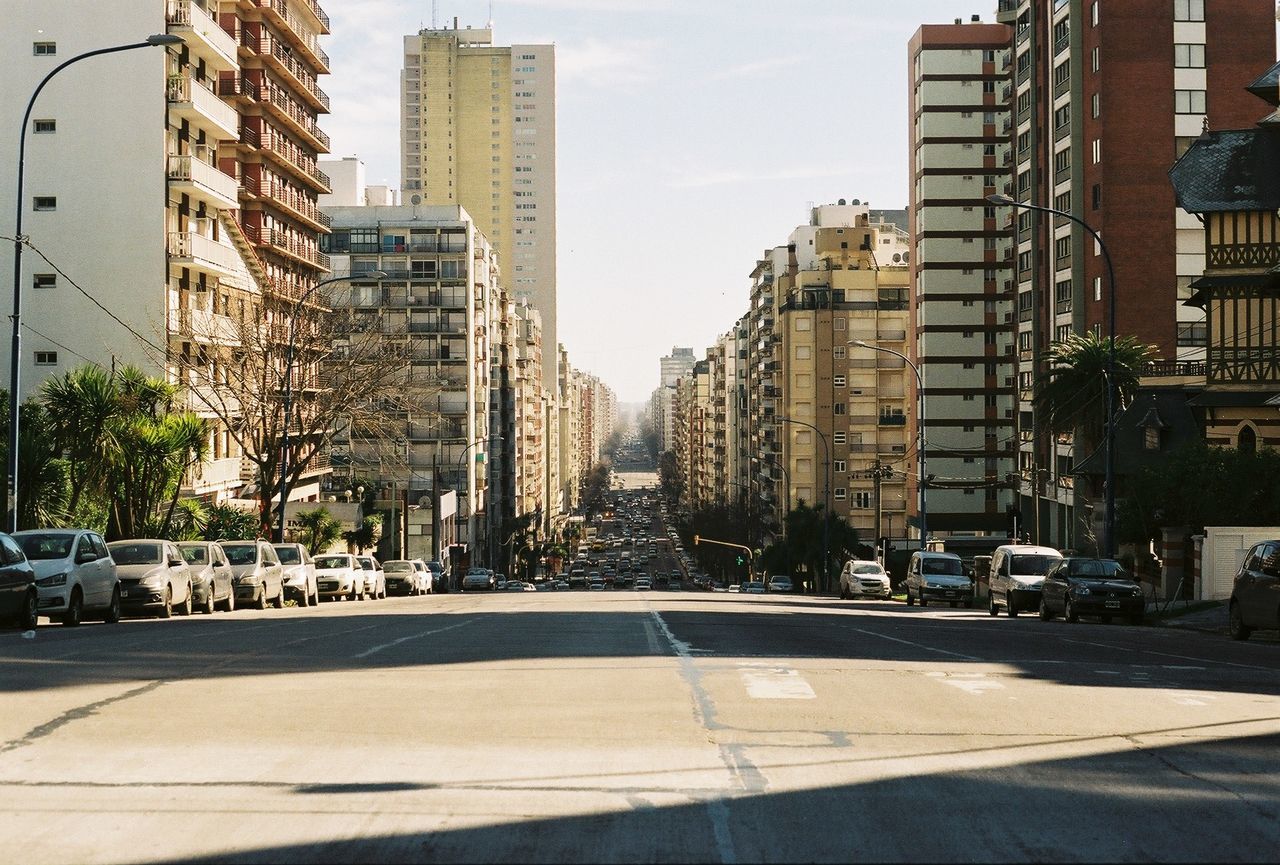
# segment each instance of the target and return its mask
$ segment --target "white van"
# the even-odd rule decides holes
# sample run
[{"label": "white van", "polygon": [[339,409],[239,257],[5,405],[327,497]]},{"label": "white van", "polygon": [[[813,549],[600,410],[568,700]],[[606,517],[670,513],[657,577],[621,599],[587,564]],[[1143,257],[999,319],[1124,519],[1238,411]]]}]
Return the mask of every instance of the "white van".
[{"label": "white van", "polygon": [[989,589],[989,613],[993,616],[998,615],[1000,605],[1004,606],[1008,616],[1013,617],[1021,610],[1033,611],[1039,609],[1044,576],[1053,565],[1062,558],[1061,552],[1053,548],[1033,545],[1010,544],[998,547],[992,555]]}]

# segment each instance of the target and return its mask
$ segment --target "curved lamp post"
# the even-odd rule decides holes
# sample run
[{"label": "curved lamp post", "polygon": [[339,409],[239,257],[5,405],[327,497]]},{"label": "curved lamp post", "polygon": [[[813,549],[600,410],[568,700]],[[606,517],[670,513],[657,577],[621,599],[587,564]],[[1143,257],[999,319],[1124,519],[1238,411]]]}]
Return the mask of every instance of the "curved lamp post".
[{"label": "curved lamp post", "polygon": [[1104,492],[1105,502],[1104,533],[1102,555],[1109,558],[1114,558],[1115,530],[1114,417],[1116,397],[1115,376],[1116,305],[1116,287],[1112,262],[1106,246],[1098,232],[1083,220],[1068,212],[1054,208],[1022,202],[1002,194],[993,194],[986,197],[990,203],[1054,214],[1065,218],[1079,225],[1093,237],[1103,255],[1108,275],[1108,347],[1106,395],[1106,424],[1104,430]]},{"label": "curved lamp post", "polygon": [[918,438],[918,450],[919,472],[918,485],[921,541],[921,550],[927,549],[927,512],[926,489],[928,479],[925,446],[925,401],[922,375],[917,365],[904,354],[893,349],[871,344],[864,340],[850,340],[848,344],[892,354],[902,359],[913,371],[917,379],[919,399],[918,418],[919,433]]},{"label": "curved lamp post", "polygon": [[[463,450],[458,459],[458,465],[457,470],[461,480],[463,469],[463,462],[468,452],[477,445],[491,441],[505,441],[504,437],[501,435],[480,438],[468,444]],[[468,502],[467,528],[468,526],[468,541],[470,541],[470,522],[473,516],[472,509]],[[461,516],[454,518],[457,524],[461,523]],[[468,493],[471,493],[471,485],[468,481]]]},{"label": "curved lamp post", "polygon": [[279,491],[280,502],[277,535],[277,543],[285,543],[286,507],[289,488],[288,473],[289,475],[290,416],[292,405],[292,394],[291,385],[295,339],[295,327],[299,309],[318,288],[334,283],[356,279],[382,279],[388,275],[384,272],[375,270],[359,274],[335,277],[317,282],[307,289],[295,303],[290,318],[284,378],[281,470],[280,474]]},{"label": "curved lamp post", "polygon": [[[829,533],[831,481],[831,465],[829,447],[825,434],[814,425],[806,422],[779,416],[774,419],[780,422],[789,423],[807,427],[817,433],[823,443],[826,480],[824,499],[823,530],[823,571],[822,576],[824,585],[828,576],[829,566]],[[818,587],[815,585],[815,593]]]},{"label": "curved lamp post", "polygon": [[13,291],[9,424],[9,441],[7,493],[8,532],[17,531],[18,509],[18,459],[20,432],[21,293],[21,264],[23,244],[23,213],[25,146],[28,125],[37,97],[53,76],[74,63],[91,57],[149,47],[183,44],[185,40],[175,34],[154,34],[139,42],[92,50],[72,57],[57,66],[44,76],[31,95],[23,115],[19,141],[16,195],[16,213],[14,238]]}]

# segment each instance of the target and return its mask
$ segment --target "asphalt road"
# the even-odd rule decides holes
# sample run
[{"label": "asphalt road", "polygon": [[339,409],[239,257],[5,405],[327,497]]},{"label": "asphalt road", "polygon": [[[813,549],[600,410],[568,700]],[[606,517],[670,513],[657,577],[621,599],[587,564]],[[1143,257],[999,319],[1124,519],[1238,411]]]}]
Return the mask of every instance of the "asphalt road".
[{"label": "asphalt road", "polygon": [[44,625],[33,640],[0,631],[0,826],[12,862],[286,861],[748,862],[753,861],[1274,861],[1280,844],[1280,656],[1275,643],[1235,644],[1215,636],[1161,629],[987,617],[985,612],[798,597],[621,591],[450,595],[67,628]]}]

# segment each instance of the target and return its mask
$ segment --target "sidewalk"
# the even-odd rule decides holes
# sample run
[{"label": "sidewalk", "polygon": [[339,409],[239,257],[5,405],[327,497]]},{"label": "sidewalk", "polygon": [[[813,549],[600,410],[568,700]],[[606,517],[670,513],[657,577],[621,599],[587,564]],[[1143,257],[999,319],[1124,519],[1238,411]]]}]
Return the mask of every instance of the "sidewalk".
[{"label": "sidewalk", "polygon": [[1227,611],[1225,603],[1220,602],[1213,607],[1180,614],[1181,602],[1175,602],[1166,613],[1170,618],[1158,618],[1154,608],[1149,606],[1148,610],[1149,622],[1160,627],[1178,628],[1222,635],[1227,634]]}]

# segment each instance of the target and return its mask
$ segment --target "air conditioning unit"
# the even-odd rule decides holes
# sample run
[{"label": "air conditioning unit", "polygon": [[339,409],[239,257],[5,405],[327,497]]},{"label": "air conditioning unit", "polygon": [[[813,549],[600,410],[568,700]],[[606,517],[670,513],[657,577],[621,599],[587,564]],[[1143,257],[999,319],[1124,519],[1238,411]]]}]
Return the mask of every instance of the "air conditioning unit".
[{"label": "air conditioning unit", "polygon": [[419,497],[418,502],[419,507],[429,507],[432,502],[431,496],[428,495]]}]

